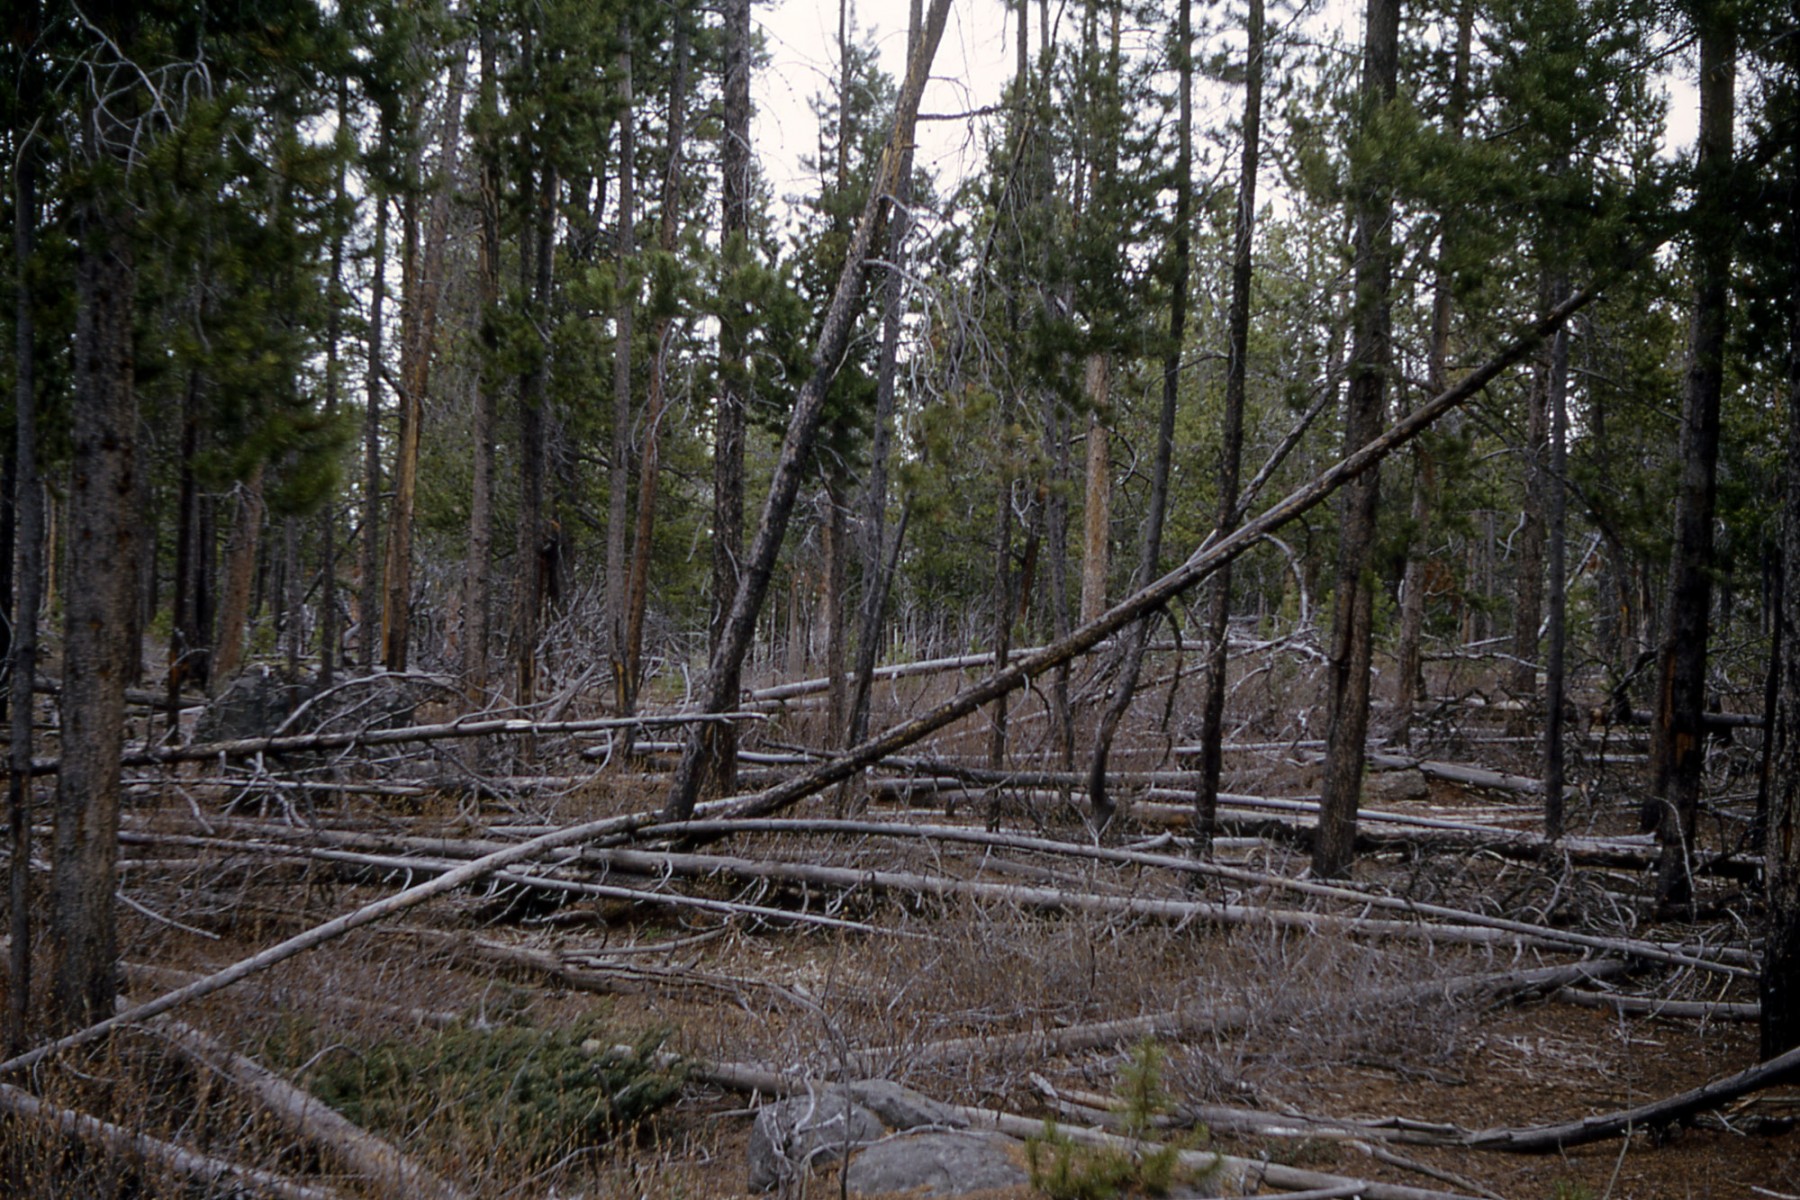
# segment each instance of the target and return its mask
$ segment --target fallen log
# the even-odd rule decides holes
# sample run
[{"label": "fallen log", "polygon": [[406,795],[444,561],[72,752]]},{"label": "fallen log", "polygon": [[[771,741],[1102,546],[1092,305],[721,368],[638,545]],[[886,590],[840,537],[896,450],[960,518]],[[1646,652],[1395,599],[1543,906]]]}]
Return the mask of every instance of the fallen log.
[{"label": "fallen log", "polygon": [[248,1057],[234,1051],[206,1033],[166,1016],[151,1026],[186,1056],[203,1064],[247,1094],[294,1135],[319,1145],[348,1168],[387,1189],[398,1189],[400,1194],[442,1200],[462,1200],[468,1193],[413,1161],[393,1144],[351,1122],[327,1104]]},{"label": "fallen log", "polygon": [[[1242,1195],[1254,1195],[1264,1186],[1283,1189],[1291,1200],[1327,1200],[1331,1197],[1361,1196],[1366,1200],[1475,1200],[1464,1195],[1325,1174],[1261,1160],[1202,1151],[1180,1151],[1180,1162],[1190,1170],[1215,1173],[1212,1180]],[[742,1064],[712,1063],[686,1059],[690,1079],[735,1091],[776,1096],[811,1094],[830,1086],[829,1081]],[[966,1106],[947,1105],[974,1128],[995,1130],[1020,1139],[1043,1137],[1045,1121],[997,1110]],[[1142,1152],[1157,1152],[1162,1146],[1079,1126],[1059,1126],[1057,1133],[1084,1144]]]},{"label": "fallen log", "polygon": [[1795,1048],[1770,1060],[1672,1096],[1636,1106],[1560,1124],[1530,1127],[1494,1129],[1470,1134],[1463,1144],[1475,1148],[1524,1153],[1551,1153],[1636,1132],[1655,1132],[1754,1092],[1782,1084],[1800,1076],[1800,1048]]},{"label": "fallen log", "polygon": [[[719,713],[682,713],[566,721],[533,721],[518,719],[459,720],[427,725],[257,737],[181,746],[139,746],[127,749],[120,757],[121,766],[130,767],[264,755],[276,756],[326,750],[359,748],[413,742],[489,736],[543,736],[651,726],[684,725],[768,719],[763,713],[735,711]],[[60,767],[60,758],[34,759],[31,772],[35,775],[55,773]]]},{"label": "fallen log", "polygon": [[332,1189],[303,1184],[281,1175],[217,1158],[51,1103],[17,1087],[0,1082],[0,1111],[22,1120],[44,1121],[66,1136],[95,1145],[113,1154],[136,1160],[211,1187],[220,1187],[233,1191],[242,1186],[254,1194],[285,1200],[346,1200],[344,1194]]},{"label": "fallen log", "polygon": [[[1199,1032],[1223,1033],[1247,1024],[1259,1011],[1253,1006],[1197,1003],[1157,1013],[1012,1034],[948,1038],[931,1042],[863,1049],[847,1056],[847,1069],[870,1071],[901,1063],[912,1065],[952,1061],[982,1052],[1012,1059],[1035,1060],[1114,1046],[1147,1038],[1179,1040]],[[1623,974],[1628,967],[1620,960],[1596,960],[1573,965],[1460,976],[1384,990],[1376,999],[1394,1004],[1425,999],[1485,997],[1492,1002]]]},{"label": "fallen log", "polygon": [[1553,994],[1553,999],[1585,1007],[1608,1009],[1620,1014],[1705,1020],[1738,1021],[1746,1022],[1760,1020],[1761,1006],[1755,1003],[1677,1001],[1653,997],[1631,996],[1589,991],[1566,986]]}]

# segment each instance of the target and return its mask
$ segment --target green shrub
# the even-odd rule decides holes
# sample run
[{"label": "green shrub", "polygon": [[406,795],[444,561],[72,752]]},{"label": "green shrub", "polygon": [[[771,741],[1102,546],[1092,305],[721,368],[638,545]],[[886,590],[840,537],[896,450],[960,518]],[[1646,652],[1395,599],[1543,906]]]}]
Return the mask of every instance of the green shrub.
[{"label": "green shrub", "polygon": [[385,1041],[366,1048],[334,1047],[317,1053],[304,1081],[309,1090],[356,1123],[397,1138],[419,1135],[437,1145],[454,1145],[467,1154],[484,1157],[499,1153],[528,1162],[544,1162],[582,1147],[597,1146],[626,1133],[677,1096],[682,1082],[679,1070],[660,1065],[656,1056],[664,1035],[648,1034],[632,1045],[615,1048],[609,1030],[590,1017],[564,1029],[540,1029],[523,1026],[451,1029],[402,1041]]}]

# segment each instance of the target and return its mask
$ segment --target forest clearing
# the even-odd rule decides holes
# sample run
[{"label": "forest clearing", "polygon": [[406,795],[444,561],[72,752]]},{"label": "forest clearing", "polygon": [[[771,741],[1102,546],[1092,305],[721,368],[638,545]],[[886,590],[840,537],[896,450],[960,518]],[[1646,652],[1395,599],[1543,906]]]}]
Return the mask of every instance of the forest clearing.
[{"label": "forest clearing", "polygon": [[[0,713],[8,735],[0,1188],[3,1197],[565,1198],[774,1195],[1495,1200],[1800,1195],[1800,592],[1786,568],[1800,559],[1800,19],[1780,0],[1073,0],[912,0],[908,12],[816,11],[837,30],[815,79],[773,78],[799,3],[536,0],[18,0],[4,42],[4,460],[0,467]],[[980,37],[1007,50],[1005,87],[950,73]],[[811,129],[781,128],[769,89],[810,90]]]}]

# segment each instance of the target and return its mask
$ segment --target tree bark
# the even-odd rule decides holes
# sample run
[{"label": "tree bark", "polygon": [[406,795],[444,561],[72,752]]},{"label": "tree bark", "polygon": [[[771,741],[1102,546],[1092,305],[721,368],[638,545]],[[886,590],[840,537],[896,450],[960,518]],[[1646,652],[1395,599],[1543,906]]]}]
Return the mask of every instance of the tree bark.
[{"label": "tree bark", "polygon": [[[14,460],[17,569],[9,653],[10,737],[8,765],[9,883],[9,975],[3,1038],[7,1055],[16,1053],[24,1047],[31,989],[32,912],[30,874],[32,832],[31,773],[37,633],[43,573],[44,497],[37,450],[36,349],[31,271],[38,214],[36,187],[39,141],[31,136],[18,148],[14,179],[15,205],[14,233],[15,299]],[[41,92],[35,65],[28,61],[21,71],[21,95],[28,102]],[[36,0],[21,7],[21,25],[34,38],[41,19]]]},{"label": "tree bark", "polygon": [[[1800,1046],[1800,157],[1790,153],[1788,187],[1788,243],[1790,278],[1790,337],[1788,359],[1788,423],[1781,536],[1783,568],[1782,598],[1776,613],[1778,654],[1774,666],[1779,676],[1775,722],[1769,732],[1773,747],[1765,831],[1767,922],[1760,990],[1762,1056],[1767,1059]],[[1800,47],[1790,37],[1783,56],[1787,72],[1782,87],[1790,145],[1800,130]]]},{"label": "tree bark", "polygon": [[[67,505],[70,548],[65,610],[62,718],[63,767],[56,791],[49,929],[52,957],[53,1023],[66,1029],[111,1015],[117,990],[115,901],[125,674],[131,657],[127,639],[135,597],[137,538],[132,502],[137,405],[134,382],[133,317],[135,269],[126,222],[105,197],[87,196],[77,206],[77,316],[71,422],[71,475]],[[117,167],[127,133],[112,112],[87,113],[81,133],[90,162]]]},{"label": "tree bark", "polygon": [[227,551],[226,576],[221,602],[217,643],[212,656],[211,684],[215,690],[226,687],[243,664],[246,633],[264,512],[263,487],[265,464],[259,461],[254,464],[248,477],[239,483],[231,536]]},{"label": "tree bark", "polygon": [[[624,714],[634,711],[643,679],[642,656],[646,607],[660,469],[660,435],[666,399],[669,347],[676,315],[667,310],[658,315],[651,341],[651,360],[645,418],[640,451],[636,522],[626,595],[624,669],[625,687]],[[676,253],[686,117],[689,34],[685,19],[678,14],[675,19],[672,75],[669,88],[668,149],[662,186],[659,247],[666,256]]]},{"label": "tree bark", "polygon": [[[1567,489],[1566,485],[1568,428],[1566,398],[1569,363],[1569,332],[1565,325],[1552,339],[1548,393],[1550,431],[1547,487],[1548,581],[1548,611],[1543,758],[1545,806],[1545,836],[1552,841],[1561,837],[1564,823],[1564,726],[1567,581],[1566,552]],[[1553,292],[1559,302],[1567,292],[1567,283],[1559,281]]]},{"label": "tree bark", "polygon": [[501,181],[496,123],[499,117],[497,90],[497,38],[491,15],[482,10],[478,35],[481,61],[477,139],[480,235],[476,315],[480,360],[475,382],[470,519],[464,586],[463,681],[468,702],[477,708],[486,704],[489,674],[492,591],[490,576],[494,530],[495,446],[498,424],[498,318],[500,255],[499,209]]},{"label": "tree bark", "polygon": [[[890,203],[904,146],[911,140],[928,71],[947,18],[949,0],[932,0],[919,53],[914,56],[897,103],[894,129],[878,165],[867,202],[826,315],[812,359],[812,371],[799,392],[777,463],[755,540],[720,643],[709,668],[703,711],[722,712],[736,704],[742,662],[746,655],[802,477],[808,466],[830,383],[835,376],[851,334],[871,250]],[[671,818],[691,815],[704,758],[717,756],[722,748],[698,734],[689,739],[666,805]]]},{"label": "tree bark", "polygon": [[1106,424],[1109,408],[1110,356],[1097,353],[1087,357],[1085,369],[1085,393],[1091,409],[1086,442],[1086,458],[1083,555],[1080,619],[1084,623],[1092,620],[1105,610],[1110,561],[1111,485],[1109,430]]},{"label": "tree bark", "polygon": [[1686,902],[1691,895],[1690,868],[1705,752],[1703,727],[1710,615],[1724,348],[1729,322],[1728,289],[1738,217],[1731,205],[1732,142],[1734,125],[1736,28],[1732,15],[1712,12],[1700,27],[1700,123],[1695,237],[1695,300],[1689,332],[1680,443],[1682,470],[1676,501],[1674,550],[1670,567],[1664,634],[1659,652],[1657,720],[1652,732],[1652,762],[1657,786],[1644,815],[1653,819],[1661,849],[1657,886],[1658,902],[1665,907]]},{"label": "tree bark", "polygon": [[[741,311],[721,324],[718,349],[721,386],[715,412],[713,472],[713,530],[711,583],[710,656],[718,677],[712,681],[714,693],[735,697],[741,685],[741,655],[727,654],[732,608],[742,582],[745,449],[748,392],[745,329],[751,314]],[[753,186],[750,91],[753,50],[749,0],[726,0],[724,7],[724,48],[721,243],[727,253],[753,254],[749,241],[749,209]],[[736,731],[727,725],[702,731],[709,789],[729,794],[736,786]],[[677,811],[691,811],[695,782],[685,798],[671,797]]]},{"label": "tree bark", "polygon": [[[365,675],[372,670],[382,619],[377,567],[379,557],[382,484],[381,443],[382,378],[385,371],[384,333],[389,205],[379,175],[372,182],[372,198],[375,208],[375,226],[369,287],[367,361],[365,367],[366,400],[363,427],[363,469],[361,502],[362,534],[359,548],[358,627],[358,664]],[[383,146],[391,144],[391,134],[384,121],[378,137]]]},{"label": "tree bark", "polygon": [[636,301],[632,277],[636,246],[636,182],[635,177],[636,133],[633,87],[632,25],[628,16],[622,21],[620,33],[626,44],[618,59],[619,114],[618,119],[618,210],[615,284],[617,289],[613,357],[613,424],[608,470],[608,506],[605,560],[606,639],[613,682],[615,712],[628,710],[632,688],[627,678],[626,621],[627,572],[626,545],[630,489],[633,339]]},{"label": "tree bark", "polygon": [[[1217,531],[1229,534],[1240,518],[1239,480],[1243,438],[1255,218],[1255,193],[1260,147],[1260,125],[1264,62],[1264,8],[1262,0],[1249,0],[1247,19],[1247,58],[1242,157],[1238,201],[1233,230],[1232,288],[1228,318],[1228,356],[1225,407],[1218,476]],[[1231,569],[1228,563],[1210,580],[1205,651],[1208,657],[1201,712],[1201,782],[1196,794],[1195,834],[1201,854],[1210,857],[1223,763],[1223,718],[1227,680]]]},{"label": "tree bark", "polygon": [[[1324,878],[1345,875],[1351,866],[1369,712],[1372,644],[1372,556],[1379,491],[1378,471],[1372,470],[1348,486],[1340,521],[1340,539],[1327,685],[1327,752],[1320,824],[1313,855],[1314,873]],[[1391,184],[1377,166],[1353,184],[1356,197],[1354,329],[1345,444],[1347,453],[1368,441],[1381,428],[1391,356],[1389,306],[1391,279]],[[1396,95],[1400,0],[1368,0],[1361,99],[1365,129]]]},{"label": "tree bark", "polygon": [[382,660],[390,671],[406,671],[409,656],[413,528],[424,399],[429,387],[437,311],[444,287],[443,263],[461,136],[461,117],[467,58],[466,47],[459,42],[454,50],[444,102],[442,137],[437,167],[440,177],[432,194],[422,256],[417,247],[416,194],[408,194],[406,230],[406,283],[403,309],[401,422],[396,454],[394,499],[387,550]]},{"label": "tree bark", "polygon": [[[1400,745],[1409,745],[1414,704],[1426,695],[1421,651],[1427,586],[1425,574],[1433,513],[1439,498],[1436,458],[1429,437],[1415,443],[1411,517],[1412,535],[1402,586],[1402,605],[1394,701],[1397,708],[1393,734]],[[1432,395],[1447,387],[1447,368],[1453,299],[1451,275],[1447,261],[1452,227],[1461,215],[1449,211],[1440,216],[1437,260],[1434,266],[1431,330],[1426,382]],[[1457,38],[1453,55],[1450,95],[1445,119],[1446,131],[1453,139],[1462,139],[1468,101],[1468,77],[1472,51],[1474,0],[1462,0],[1457,11]]]}]

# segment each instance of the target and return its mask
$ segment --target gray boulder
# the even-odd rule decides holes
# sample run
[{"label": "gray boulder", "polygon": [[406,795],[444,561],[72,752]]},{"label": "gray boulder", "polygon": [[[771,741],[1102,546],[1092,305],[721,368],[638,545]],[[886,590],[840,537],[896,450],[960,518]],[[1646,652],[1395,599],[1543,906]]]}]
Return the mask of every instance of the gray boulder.
[{"label": "gray boulder", "polygon": [[1016,1161],[1017,1141],[1002,1134],[965,1131],[930,1131],[901,1134],[878,1142],[859,1152],[846,1170],[846,1182],[852,1195],[915,1194],[930,1197],[956,1196],[979,1190],[1018,1186],[1029,1182],[1028,1172]]},{"label": "gray boulder", "polygon": [[768,1191],[818,1165],[840,1161],[846,1151],[878,1141],[887,1131],[875,1113],[851,1100],[842,1089],[834,1086],[764,1107],[755,1117],[748,1148],[749,1186],[754,1191]]}]

